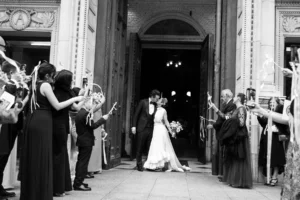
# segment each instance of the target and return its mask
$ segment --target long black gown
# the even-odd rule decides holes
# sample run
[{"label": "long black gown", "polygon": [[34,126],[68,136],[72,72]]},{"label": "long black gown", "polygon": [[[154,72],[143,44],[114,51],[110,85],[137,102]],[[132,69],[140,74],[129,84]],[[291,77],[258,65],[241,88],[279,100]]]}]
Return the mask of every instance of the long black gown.
[{"label": "long black gown", "polygon": [[[284,167],[286,163],[284,144],[282,141],[279,141],[279,135],[285,135],[289,138],[289,127],[286,125],[276,123],[272,123],[277,126],[278,132],[273,132],[272,136],[271,157],[271,161],[270,166],[273,171],[274,167],[278,167],[279,171],[277,172],[280,174],[284,171]],[[268,119],[264,117],[257,117],[258,121],[263,128],[261,135],[260,143],[259,156],[258,163],[259,161],[259,166],[263,168],[263,173],[266,177],[267,167],[266,169],[267,161],[268,138],[268,133],[267,131],[265,132],[268,123]],[[275,112],[282,113],[283,107],[284,106],[280,105],[276,108]]]},{"label": "long black gown", "polygon": [[53,185],[52,146],[52,113],[51,106],[47,98],[43,96],[40,92],[40,88],[43,82],[38,82],[37,87],[36,95],[38,107],[31,113],[31,111],[28,113],[24,135],[24,144],[22,154],[21,175],[21,193],[20,200],[53,200]]},{"label": "long black gown", "polygon": [[248,131],[246,126],[247,112],[245,107],[241,106],[234,111],[230,119],[226,120],[222,126],[220,135],[220,139],[221,145],[225,146],[224,155],[224,162],[226,170],[224,170],[223,181],[230,185],[234,187],[245,188],[252,188],[253,184],[251,165],[250,145]]},{"label": "long black gown", "polygon": [[[67,147],[68,134],[70,133],[69,118],[69,107],[56,111],[55,109],[53,112],[53,193],[61,194],[67,191],[72,191],[71,175],[70,171],[69,158],[68,154]],[[59,102],[66,101],[74,96],[70,89],[59,88],[55,87],[54,93]]]}]

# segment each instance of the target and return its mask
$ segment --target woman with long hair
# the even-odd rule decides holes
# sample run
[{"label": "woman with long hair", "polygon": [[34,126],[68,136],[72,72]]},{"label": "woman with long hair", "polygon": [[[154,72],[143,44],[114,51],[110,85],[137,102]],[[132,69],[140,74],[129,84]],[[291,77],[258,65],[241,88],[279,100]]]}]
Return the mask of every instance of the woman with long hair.
[{"label": "woman with long hair", "polygon": [[[270,165],[272,174],[271,175],[271,180],[269,186],[275,186],[278,182],[278,175],[284,172],[284,166],[286,163],[284,146],[283,141],[280,139],[289,136],[289,126],[285,125],[274,122],[271,128],[273,133],[272,134],[271,157],[271,161]],[[259,154],[259,160],[258,158],[259,165],[263,170],[263,174],[267,177],[267,162],[268,140],[268,118],[261,116],[257,116],[258,121],[263,128],[263,130],[261,134]],[[276,97],[277,98],[271,97],[268,102],[268,109],[278,113],[283,113],[283,106],[280,101],[280,99]]]},{"label": "woman with long hair", "polygon": [[224,154],[224,160],[226,168],[222,181],[233,187],[244,188],[252,188],[253,184],[252,177],[250,147],[249,137],[247,128],[246,124],[247,114],[247,109],[243,106],[246,98],[245,94],[239,92],[234,99],[234,103],[237,108],[232,114],[230,118],[226,120],[222,126],[220,133],[220,141],[221,145],[225,147]]},{"label": "woman with long hair", "polygon": [[[60,110],[53,110],[53,192],[54,196],[60,197],[65,195],[65,192],[72,191],[71,177],[69,159],[67,147],[68,135],[70,133],[69,112],[70,109],[79,111],[83,105],[83,101],[79,103],[74,103],[67,107]],[[73,73],[67,70],[61,70],[56,74],[54,82],[54,93],[58,101],[61,102],[66,101],[76,96],[71,88],[73,80]]]},{"label": "woman with long hair", "polygon": [[56,110],[60,110],[69,106],[78,101],[82,101],[85,97],[77,97],[61,102],[58,101],[54,93],[51,85],[53,82],[56,69],[54,65],[44,62],[34,70],[33,78],[31,100],[31,108],[28,114],[26,123],[22,159],[21,172],[22,170],[21,183],[21,193],[20,200],[53,200],[53,168],[52,145],[53,128],[52,111],[52,107]]}]

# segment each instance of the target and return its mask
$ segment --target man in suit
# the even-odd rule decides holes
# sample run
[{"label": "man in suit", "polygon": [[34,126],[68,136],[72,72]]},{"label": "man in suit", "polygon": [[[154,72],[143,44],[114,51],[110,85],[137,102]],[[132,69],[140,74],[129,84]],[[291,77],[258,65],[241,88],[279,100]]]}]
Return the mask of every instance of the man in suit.
[{"label": "man in suit", "polygon": [[[220,111],[213,103],[212,107],[218,116],[217,120],[212,126],[211,124],[206,127],[210,129],[214,128],[216,132],[216,137],[218,141],[220,137],[220,132],[223,124],[226,119],[233,113],[236,108],[236,106],[233,101],[233,94],[230,89],[223,89],[221,93],[221,101],[222,105]],[[218,175],[220,180],[222,180],[224,166],[223,165],[223,147],[221,147],[218,142],[217,147],[217,152],[218,157],[217,161]]]},{"label": "man in suit", "polygon": [[149,95],[149,98],[141,100],[139,103],[137,108],[134,114],[133,121],[132,133],[135,134],[137,133],[137,151],[136,155],[137,163],[137,170],[139,171],[143,171],[142,154],[145,149],[148,151],[151,143],[153,130],[154,121],[154,117],[156,110],[156,102],[159,100],[160,96],[160,92],[157,90],[152,90]]},{"label": "man in suit", "polygon": [[76,172],[74,181],[73,186],[74,190],[85,191],[91,191],[91,189],[88,185],[83,182],[88,172],[88,165],[95,142],[94,130],[106,122],[109,117],[109,114],[102,116],[98,121],[94,122],[91,118],[90,122],[88,117],[90,112],[97,112],[105,101],[104,96],[97,105],[98,106],[94,106],[93,100],[88,98],[85,102],[83,106],[77,114],[75,120],[76,131],[78,135],[76,144],[78,147],[79,152],[77,161],[76,166]]}]

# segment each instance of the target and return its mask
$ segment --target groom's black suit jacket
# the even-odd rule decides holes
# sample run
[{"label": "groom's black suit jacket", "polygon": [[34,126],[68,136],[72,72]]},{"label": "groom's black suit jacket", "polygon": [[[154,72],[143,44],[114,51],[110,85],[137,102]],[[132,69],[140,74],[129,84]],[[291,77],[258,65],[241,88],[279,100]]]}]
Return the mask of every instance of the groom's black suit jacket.
[{"label": "groom's black suit jacket", "polygon": [[153,118],[156,110],[156,106],[154,106],[154,111],[152,115],[149,114],[149,99],[145,99],[140,101],[134,114],[132,127],[136,127],[137,132],[140,132],[144,130],[146,126],[151,126],[153,127],[154,120]]}]

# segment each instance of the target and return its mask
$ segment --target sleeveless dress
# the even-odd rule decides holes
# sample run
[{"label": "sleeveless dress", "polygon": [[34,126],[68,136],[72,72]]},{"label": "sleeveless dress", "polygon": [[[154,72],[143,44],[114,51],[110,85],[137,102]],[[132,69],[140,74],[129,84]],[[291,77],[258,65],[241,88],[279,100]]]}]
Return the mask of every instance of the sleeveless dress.
[{"label": "sleeveless dress", "polygon": [[154,122],[154,126],[153,135],[148,155],[147,160],[144,164],[144,168],[148,169],[152,169],[163,168],[165,165],[165,163],[168,163],[169,170],[179,171],[180,172],[184,172],[184,170],[190,170],[190,168],[181,165],[176,155],[171,142],[168,131],[163,122],[164,115],[166,114],[166,110],[165,109],[160,107],[161,108],[157,108],[157,112],[155,113]]},{"label": "sleeveless dress", "polygon": [[25,130],[24,141],[24,145],[22,155],[21,174],[22,172],[21,181],[21,193],[20,200],[53,200],[53,174],[52,139],[53,129],[52,119],[52,115],[51,106],[47,98],[43,96],[40,92],[40,88],[43,82],[39,82],[37,85],[36,96],[38,107],[34,110],[29,112],[27,118]]},{"label": "sleeveless dress", "polygon": [[[54,109],[52,110],[53,116],[53,190],[54,194],[61,194],[72,190],[71,177],[69,158],[67,147],[68,136],[70,132],[69,115],[70,106],[62,109],[58,111]],[[58,101],[61,102],[71,99],[74,96],[70,89],[65,89],[62,87],[55,87],[54,93]]]}]

